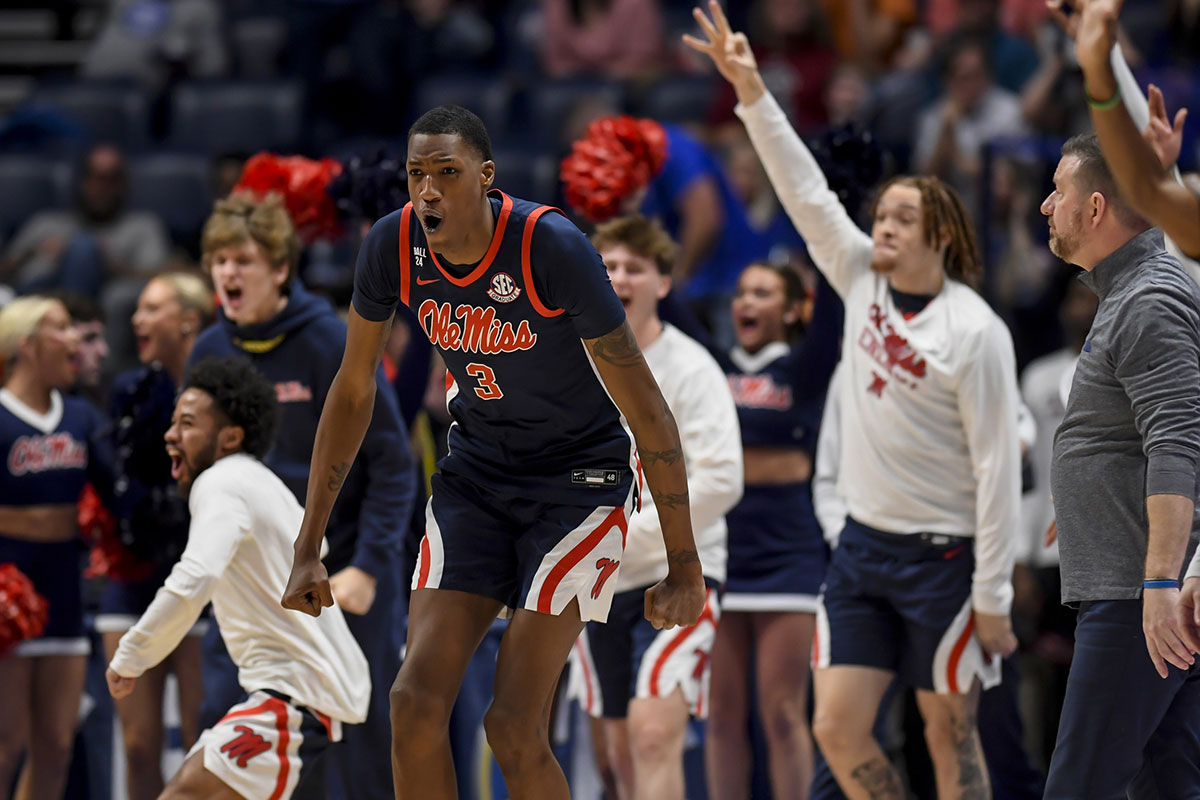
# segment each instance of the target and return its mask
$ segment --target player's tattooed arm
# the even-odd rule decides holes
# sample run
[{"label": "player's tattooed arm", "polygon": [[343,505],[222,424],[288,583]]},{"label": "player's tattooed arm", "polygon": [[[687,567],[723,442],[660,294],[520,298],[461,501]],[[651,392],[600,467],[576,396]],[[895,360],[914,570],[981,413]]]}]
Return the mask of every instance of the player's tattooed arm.
[{"label": "player's tattooed arm", "polygon": [[643,451],[639,450],[639,457],[644,465],[651,465],[661,463],[671,465],[683,460],[683,453],[681,447],[675,447],[666,450],[658,451]]},{"label": "player's tattooed arm", "polygon": [[339,492],[347,476],[350,469],[350,465],[347,461],[331,466],[329,479],[327,484],[329,491],[335,493]]},{"label": "player's tattooed arm", "polygon": [[904,800],[905,795],[898,774],[886,759],[879,757],[875,757],[854,768],[851,773],[852,779],[868,793],[868,797],[872,800]]},{"label": "player's tattooed arm", "polygon": [[627,321],[608,334],[590,341],[590,350],[593,357],[621,367],[633,366],[644,361],[643,356],[631,329]]}]

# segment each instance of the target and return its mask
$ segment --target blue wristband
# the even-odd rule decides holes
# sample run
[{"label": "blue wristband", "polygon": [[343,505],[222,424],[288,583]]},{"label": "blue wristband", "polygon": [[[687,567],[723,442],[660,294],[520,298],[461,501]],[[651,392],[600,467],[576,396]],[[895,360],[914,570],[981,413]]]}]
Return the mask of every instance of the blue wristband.
[{"label": "blue wristband", "polygon": [[1157,579],[1155,580],[1145,580],[1143,583],[1143,588],[1148,589],[1173,588],[1179,588],[1179,581],[1170,579]]}]

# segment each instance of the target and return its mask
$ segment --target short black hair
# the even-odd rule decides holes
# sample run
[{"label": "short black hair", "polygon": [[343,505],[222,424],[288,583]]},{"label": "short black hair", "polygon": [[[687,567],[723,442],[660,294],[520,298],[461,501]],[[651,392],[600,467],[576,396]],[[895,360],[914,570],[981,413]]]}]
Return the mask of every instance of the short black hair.
[{"label": "short black hair", "polygon": [[1141,229],[1151,227],[1125,200],[1121,194],[1100,146],[1098,138],[1095,133],[1081,133],[1073,136],[1062,145],[1061,151],[1063,156],[1072,156],[1078,159],[1079,164],[1076,169],[1074,179],[1081,192],[1088,197],[1093,191],[1103,195],[1117,220],[1127,227]]},{"label": "short black hair", "polygon": [[411,127],[408,134],[409,141],[416,134],[434,135],[451,134],[458,135],[485,161],[493,160],[491,141],[485,125],[481,119],[468,109],[455,105],[440,105],[424,113]]},{"label": "short black hair", "polygon": [[273,443],[278,423],[278,411],[274,386],[246,360],[239,357],[228,357],[221,359],[210,357],[199,361],[187,372],[182,389],[194,388],[204,392],[212,398],[214,406],[231,424],[242,428],[244,432],[242,451],[261,459],[269,451]]},{"label": "short black hair", "polygon": [[46,292],[46,296],[56,298],[63,304],[74,323],[106,322],[105,314],[99,302],[90,296],[79,292],[63,289]]}]

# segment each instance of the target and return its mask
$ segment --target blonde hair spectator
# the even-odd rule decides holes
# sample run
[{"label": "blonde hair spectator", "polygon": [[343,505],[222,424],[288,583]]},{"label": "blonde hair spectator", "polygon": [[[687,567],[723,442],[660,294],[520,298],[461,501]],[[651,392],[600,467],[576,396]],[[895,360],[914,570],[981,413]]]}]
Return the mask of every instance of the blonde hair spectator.
[{"label": "blonde hair spectator", "polygon": [[27,296],[16,299],[0,311],[0,362],[6,372],[17,358],[21,342],[32,336],[48,312],[56,306],[63,306],[59,300],[42,296]]},{"label": "blonde hair spectator", "polygon": [[235,192],[227,198],[216,201],[212,214],[206,222],[202,234],[202,264],[206,272],[210,270],[213,255],[217,250],[252,240],[263,248],[272,266],[294,268],[299,255],[300,243],[294,226],[280,196],[273,194],[261,199],[244,192]]}]

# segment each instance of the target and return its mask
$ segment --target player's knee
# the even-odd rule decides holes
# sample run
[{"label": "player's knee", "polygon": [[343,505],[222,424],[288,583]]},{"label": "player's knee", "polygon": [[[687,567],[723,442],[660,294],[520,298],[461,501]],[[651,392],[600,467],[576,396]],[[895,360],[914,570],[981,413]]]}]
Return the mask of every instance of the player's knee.
[{"label": "player's knee", "polygon": [[498,761],[511,763],[520,759],[537,747],[546,738],[546,732],[542,723],[541,714],[493,703],[486,712],[483,723],[487,741]]},{"label": "player's knee", "polygon": [[675,726],[660,719],[645,718],[635,721],[631,720],[629,728],[629,744],[635,761],[645,764],[658,764],[682,757],[683,731],[677,730]]},{"label": "player's knee", "polygon": [[149,737],[129,737],[124,739],[124,746],[127,768],[130,774],[142,774],[152,771],[161,771],[162,747],[151,741]]},{"label": "player's knee", "polygon": [[389,690],[390,716],[394,740],[414,736],[423,736],[429,731],[442,729],[447,726],[452,706],[433,693],[424,692],[417,688],[399,682]]},{"label": "player's knee", "polygon": [[870,726],[865,727],[852,715],[838,708],[822,708],[819,704],[812,722],[812,733],[821,749],[827,753],[840,752],[856,748],[864,738],[870,738]]},{"label": "player's knee", "polygon": [[792,696],[780,696],[763,705],[760,712],[765,734],[770,741],[788,741],[807,728],[806,702],[804,696]]},{"label": "player's knee", "polygon": [[74,729],[64,728],[60,730],[44,729],[35,731],[32,740],[32,750],[35,761],[49,771],[57,771],[66,768],[70,761],[72,755],[74,742]]}]

